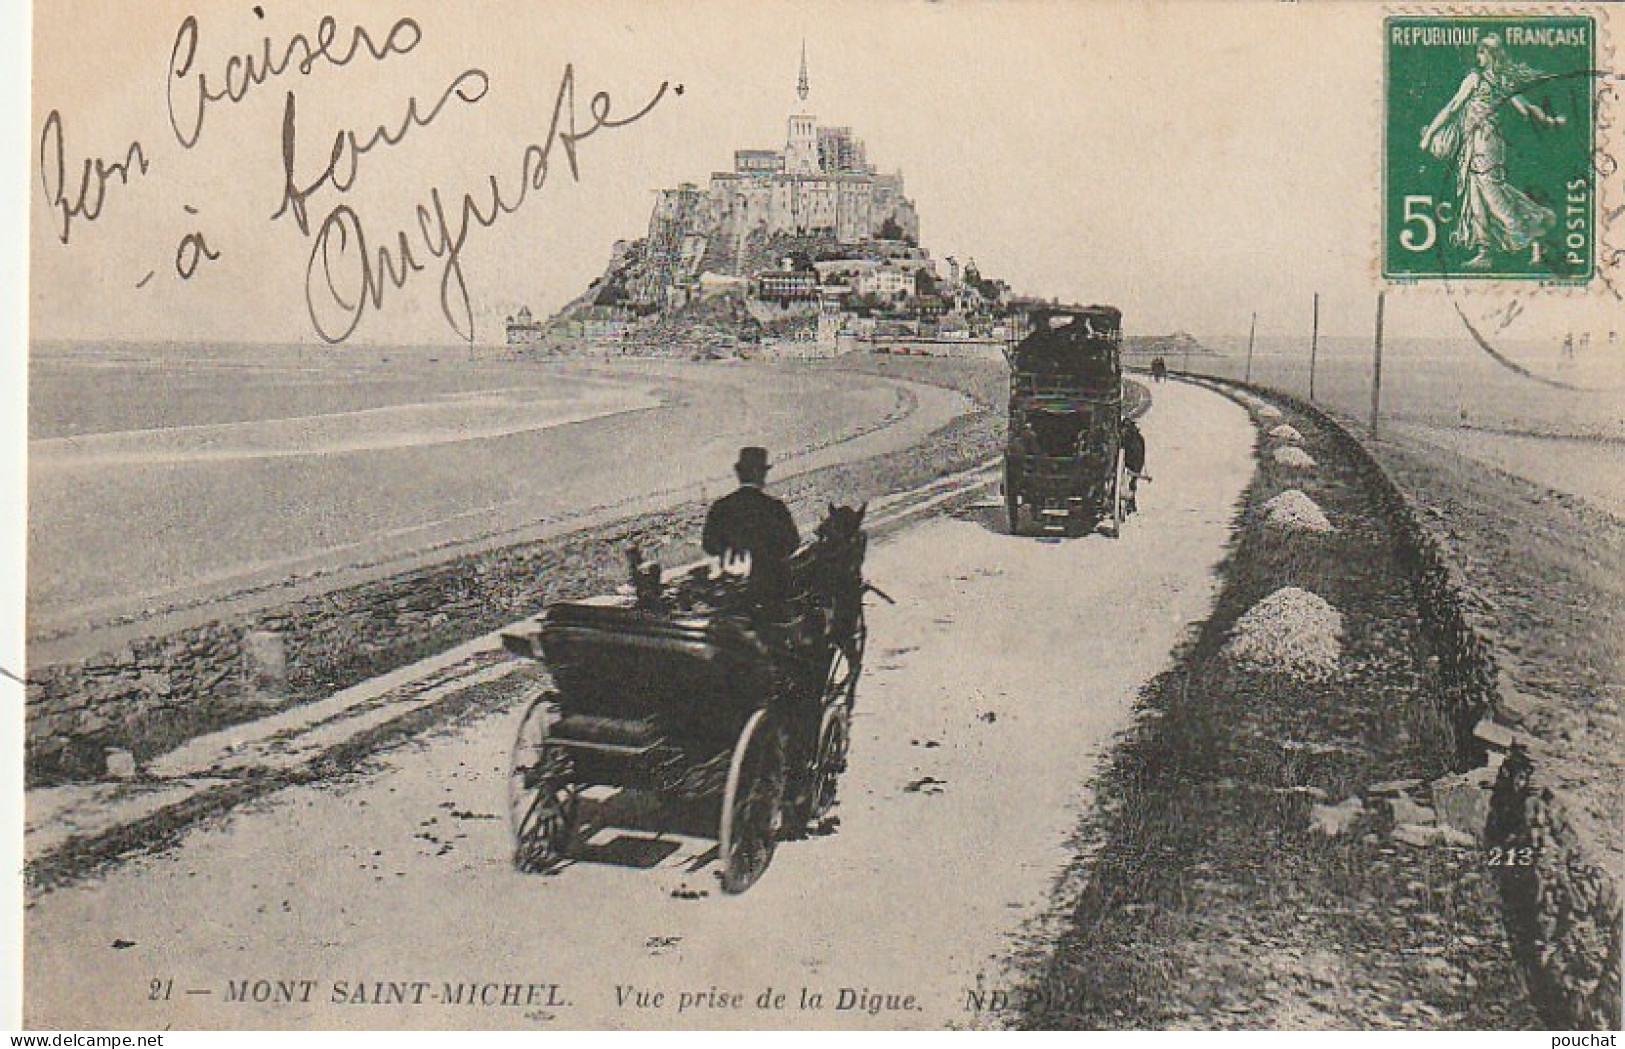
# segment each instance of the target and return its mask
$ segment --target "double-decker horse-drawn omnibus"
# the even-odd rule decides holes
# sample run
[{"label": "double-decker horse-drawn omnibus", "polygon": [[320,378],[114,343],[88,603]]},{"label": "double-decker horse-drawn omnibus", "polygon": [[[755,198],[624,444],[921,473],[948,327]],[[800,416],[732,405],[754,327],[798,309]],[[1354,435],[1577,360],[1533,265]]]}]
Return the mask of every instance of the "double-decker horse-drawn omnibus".
[{"label": "double-decker horse-drawn omnibus", "polygon": [[1031,315],[1031,333],[1008,353],[1011,377],[1004,491],[1012,534],[1021,532],[1023,506],[1039,528],[1058,520],[1069,534],[1082,535],[1108,520],[1113,536],[1121,532],[1124,488],[1120,446],[1123,400],[1120,311],[1110,306],[1041,308]]}]

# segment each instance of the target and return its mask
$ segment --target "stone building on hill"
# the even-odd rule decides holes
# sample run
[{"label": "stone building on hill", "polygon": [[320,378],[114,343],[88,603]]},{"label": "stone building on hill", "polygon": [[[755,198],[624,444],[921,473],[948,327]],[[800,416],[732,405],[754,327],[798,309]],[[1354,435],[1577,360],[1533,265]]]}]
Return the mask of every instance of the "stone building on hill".
[{"label": "stone building on hill", "polygon": [[[793,110],[787,118],[782,148],[739,148],[732,153],[732,170],[713,172],[707,184],[685,183],[657,191],[643,238],[617,244],[606,271],[544,327],[516,317],[509,327],[509,341],[549,347],[577,340],[611,346],[608,352],[725,353],[788,339],[831,345],[855,312],[899,314],[929,300],[940,314],[961,303],[946,293],[957,284],[939,280],[928,252],[919,246],[920,221],[900,173],[881,173],[871,164],[865,144],[849,125],[820,125],[807,106],[810,88],[804,48]],[[749,312],[758,323],[755,338],[723,339],[719,332]],[[722,310],[724,301],[740,308]]]},{"label": "stone building on hill", "polygon": [[787,119],[785,143],[781,149],[747,148],[733,152],[733,170],[714,172],[705,188],[689,183],[657,191],[638,265],[628,268],[627,290],[632,303],[664,310],[682,307],[693,295],[701,275],[710,272],[751,280],[777,264],[777,256],[791,240],[821,250],[846,247],[877,255],[887,243],[918,245],[919,219],[900,173],[878,173],[868,161],[865,143],[848,126],[820,126],[806,108],[809,85],[804,52],[797,90],[799,106]]},{"label": "stone building on hill", "polygon": [[918,242],[919,222],[913,205],[905,195],[901,173],[879,174],[868,162],[864,142],[847,126],[818,126],[816,117],[805,111],[809,85],[804,51],[797,90],[800,106],[788,119],[785,147],[781,150],[749,149],[735,151],[733,171],[712,173],[707,201],[716,235],[739,238],[754,232],[797,235],[824,233],[840,244],[857,244],[880,237],[884,227],[898,238]]}]

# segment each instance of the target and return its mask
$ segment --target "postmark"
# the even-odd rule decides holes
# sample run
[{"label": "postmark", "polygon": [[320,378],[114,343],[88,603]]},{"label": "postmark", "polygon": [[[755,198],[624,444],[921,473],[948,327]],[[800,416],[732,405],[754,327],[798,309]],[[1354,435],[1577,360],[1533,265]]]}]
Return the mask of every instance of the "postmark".
[{"label": "postmark", "polygon": [[1598,273],[1596,22],[1584,14],[1394,16],[1384,23],[1383,275],[1390,280],[1509,280],[1584,285]]}]

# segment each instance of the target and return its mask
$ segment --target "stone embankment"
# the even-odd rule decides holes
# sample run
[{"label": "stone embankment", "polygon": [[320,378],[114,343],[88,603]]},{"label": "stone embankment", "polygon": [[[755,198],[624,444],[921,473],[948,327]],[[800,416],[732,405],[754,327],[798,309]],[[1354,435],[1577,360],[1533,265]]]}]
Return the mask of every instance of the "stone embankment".
[{"label": "stone embankment", "polygon": [[[1222,388],[1249,411],[1256,426],[1257,471],[1238,509],[1232,551],[1219,568],[1220,590],[1211,612],[1140,695],[1140,715],[1095,786],[1096,801],[1078,832],[1089,848],[1063,890],[1071,915],[1054,953],[1034,966],[1023,1023],[1033,1028],[1518,1029],[1543,1026],[1501,921],[1500,895],[1477,838],[1450,823],[1489,792],[1453,782],[1465,766],[1453,704],[1424,616],[1409,588],[1415,553],[1399,536],[1367,464],[1334,427],[1284,402]],[[1303,451],[1313,465],[1289,466],[1273,454],[1284,447]]]},{"label": "stone embankment", "polygon": [[[1496,629],[1457,566],[1434,518],[1396,483],[1365,444],[1316,406],[1269,390],[1269,396],[1323,425],[1367,478],[1412,570],[1412,585],[1424,630],[1438,659],[1446,711],[1462,767],[1461,775],[1369,793],[1386,798],[1398,826],[1414,841],[1448,840],[1453,834],[1481,842],[1486,860],[1499,877],[1507,929],[1527,970],[1534,998],[1554,1026],[1613,1029],[1621,1026],[1622,915],[1619,882],[1607,843],[1583,832],[1588,823],[1561,783],[1562,747],[1585,745],[1578,740],[1542,741],[1506,723],[1528,702],[1500,667],[1495,645]],[[1253,391],[1226,384],[1264,420]],[[1317,825],[1336,826],[1343,815],[1316,807]],[[1425,787],[1432,804],[1425,808],[1410,802],[1406,791]],[[1280,426],[1270,436],[1282,440]]]},{"label": "stone embankment", "polygon": [[532,612],[545,601],[600,589],[625,571],[619,550],[629,541],[655,550],[685,527],[698,528],[698,508],[645,517],[619,528],[578,533],[555,543],[522,544],[461,557],[442,564],[327,593],[255,614],[212,622],[163,637],[140,640],[88,659],[29,669],[26,768],[29,785],[99,778],[128,751],[141,762],[197,734],[315,699],[469,640]]}]

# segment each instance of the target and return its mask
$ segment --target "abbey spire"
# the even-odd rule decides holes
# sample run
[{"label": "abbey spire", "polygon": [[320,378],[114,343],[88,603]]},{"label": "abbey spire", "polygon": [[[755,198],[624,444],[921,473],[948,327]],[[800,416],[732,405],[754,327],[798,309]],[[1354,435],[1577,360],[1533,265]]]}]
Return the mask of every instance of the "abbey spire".
[{"label": "abbey spire", "polygon": [[816,174],[820,169],[816,124],[816,118],[807,112],[806,103],[810,89],[807,67],[805,41],[803,37],[800,68],[797,85],[797,94],[800,101],[796,111],[789,117],[783,167],[784,173],[800,175]]},{"label": "abbey spire", "polygon": [[804,104],[807,100],[810,88],[807,66],[805,41],[803,37],[801,48],[801,56],[799,73],[797,85],[797,94],[800,101]]}]

